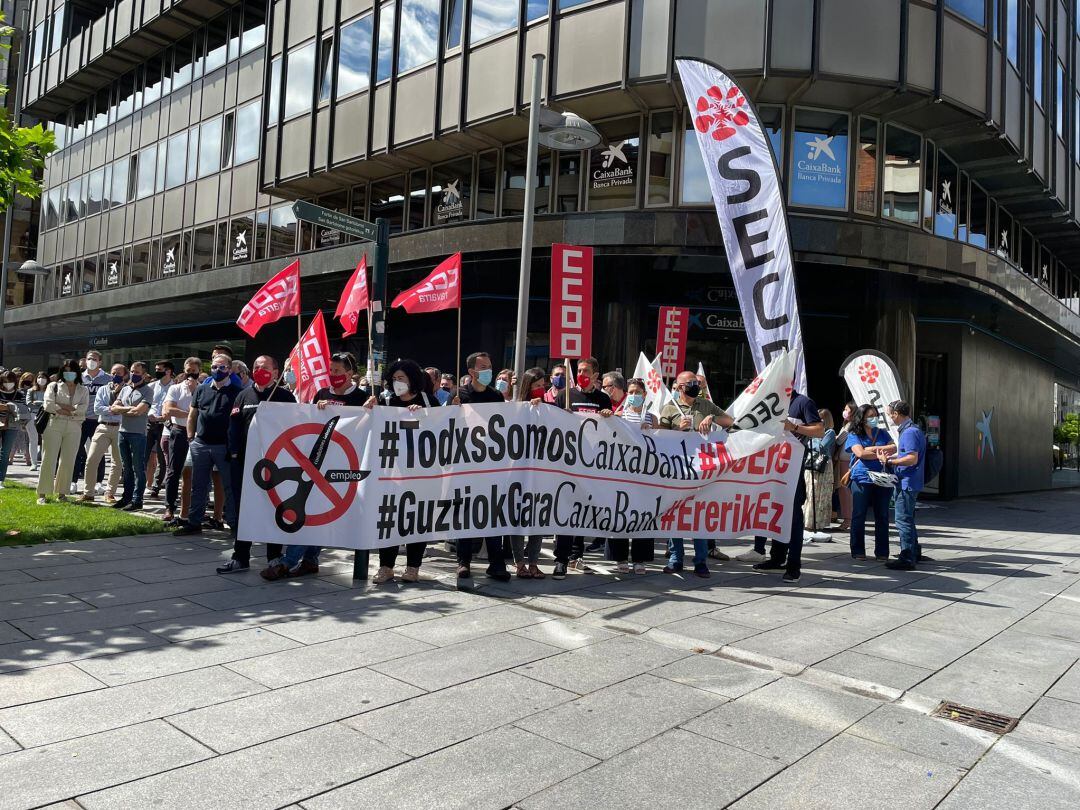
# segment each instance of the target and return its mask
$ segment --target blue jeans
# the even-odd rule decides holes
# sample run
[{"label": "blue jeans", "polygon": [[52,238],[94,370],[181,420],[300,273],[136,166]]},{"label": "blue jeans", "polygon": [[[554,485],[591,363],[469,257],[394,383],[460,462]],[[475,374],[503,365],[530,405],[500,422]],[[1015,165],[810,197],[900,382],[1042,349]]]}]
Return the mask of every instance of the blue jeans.
[{"label": "blue jeans", "polygon": [[145,474],[146,438],[144,434],[120,431],[118,439],[122,468],[122,478],[123,486],[121,502],[142,505],[145,486]]},{"label": "blue jeans", "polygon": [[921,546],[919,542],[915,521],[915,509],[918,492],[907,489],[897,489],[895,503],[895,518],[900,540],[900,559],[911,564],[916,563],[921,555]]},{"label": "blue jeans", "polygon": [[13,428],[8,430],[0,431],[0,481],[6,480],[6,474],[10,461],[12,453],[12,449],[15,443],[18,433],[21,428]]},{"label": "blue jeans", "polygon": [[852,516],[850,534],[850,544],[851,554],[857,556],[865,556],[865,523],[868,512],[872,510],[874,514],[875,557],[889,557],[889,501],[892,490],[868,483],[858,482],[853,479],[850,483],[852,498]]},{"label": "blue jeans", "polygon": [[293,545],[288,545],[283,556],[283,561],[286,567],[290,569],[294,568],[301,560],[301,559],[318,564],[321,547],[315,546]]},{"label": "blue jeans", "polygon": [[[669,565],[672,567],[682,567],[684,563],[685,553],[685,543],[683,538],[668,540],[668,545]],[[708,550],[708,539],[693,539],[694,551],[694,556],[693,561],[695,566],[705,564],[707,560]]]},{"label": "blue jeans", "polygon": [[216,469],[219,473],[225,496],[225,504],[224,517],[231,528],[237,525],[236,509],[231,482],[231,468],[226,445],[208,444],[197,438],[188,445],[192,461],[192,486],[188,522],[192,527],[201,527],[205,514],[211,480],[211,469]]}]

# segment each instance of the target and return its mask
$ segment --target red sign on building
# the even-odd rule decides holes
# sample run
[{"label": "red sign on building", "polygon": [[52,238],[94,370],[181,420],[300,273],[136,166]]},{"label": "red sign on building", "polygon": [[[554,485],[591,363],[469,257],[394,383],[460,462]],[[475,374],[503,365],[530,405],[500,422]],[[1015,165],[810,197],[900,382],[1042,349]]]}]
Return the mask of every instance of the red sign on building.
[{"label": "red sign on building", "polygon": [[552,249],[551,298],[551,334],[549,356],[554,359],[578,359],[591,356],[593,280],[593,248],[553,243]]},{"label": "red sign on building", "polygon": [[662,373],[665,378],[675,378],[684,368],[689,316],[688,308],[670,307],[660,307],[657,342]]}]

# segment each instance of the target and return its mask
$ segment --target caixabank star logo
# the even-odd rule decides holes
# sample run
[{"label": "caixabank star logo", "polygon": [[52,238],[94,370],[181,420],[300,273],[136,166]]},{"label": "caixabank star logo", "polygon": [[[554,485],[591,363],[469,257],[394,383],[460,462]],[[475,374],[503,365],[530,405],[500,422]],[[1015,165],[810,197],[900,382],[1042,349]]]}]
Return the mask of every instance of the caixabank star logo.
[{"label": "caixabank star logo", "polygon": [[751,121],[745,108],[747,101],[736,86],[732,85],[726,92],[714,85],[706,91],[706,95],[698,98],[696,106],[698,114],[694,120],[696,129],[702,133],[709,133],[714,140],[723,141],[736,134],[738,127],[746,126]]}]

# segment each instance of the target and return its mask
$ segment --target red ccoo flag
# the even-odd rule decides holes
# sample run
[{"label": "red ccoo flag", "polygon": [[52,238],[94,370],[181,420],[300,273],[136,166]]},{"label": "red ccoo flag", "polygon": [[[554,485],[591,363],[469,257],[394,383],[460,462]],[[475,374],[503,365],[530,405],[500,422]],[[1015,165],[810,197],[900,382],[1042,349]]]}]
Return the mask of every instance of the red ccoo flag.
[{"label": "red ccoo flag", "polygon": [[391,307],[403,307],[409,314],[434,312],[447,309],[460,308],[461,300],[461,252],[451,256],[438,265],[424,280],[399,294],[392,302]]},{"label": "red ccoo flag", "polygon": [[300,312],[300,289],[299,260],[296,260],[266,282],[244,307],[236,324],[250,337],[254,337],[263,326],[287,316],[298,316]]},{"label": "red ccoo flag", "polygon": [[362,258],[344,289],[336,310],[334,317],[340,321],[344,329],[343,337],[347,337],[356,333],[360,312],[366,310],[369,305],[369,296],[367,278],[366,253]]},{"label": "red ccoo flag", "polygon": [[329,374],[330,352],[322,311],[320,309],[303,335],[300,342],[291,352],[289,358],[289,366],[297,375],[297,397],[299,402],[310,403],[320,388],[330,387]]}]

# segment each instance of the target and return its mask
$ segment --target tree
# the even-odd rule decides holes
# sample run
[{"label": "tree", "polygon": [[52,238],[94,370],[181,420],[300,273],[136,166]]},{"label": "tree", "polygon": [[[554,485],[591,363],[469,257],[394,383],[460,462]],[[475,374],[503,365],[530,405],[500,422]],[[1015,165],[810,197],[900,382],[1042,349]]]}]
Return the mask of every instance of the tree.
[{"label": "tree", "polygon": [[[0,212],[6,211],[13,203],[16,195],[36,199],[41,195],[41,180],[45,159],[56,147],[54,133],[46,130],[39,124],[31,127],[14,127],[6,107],[0,107]],[[15,30],[8,26],[0,25],[0,48],[10,50],[10,40]],[[8,88],[0,84],[0,100],[7,96]],[[0,14],[0,24],[4,22],[4,15]]]},{"label": "tree", "polygon": [[[1054,427],[1054,441],[1059,444],[1067,448],[1080,443],[1080,413],[1068,413],[1063,416],[1063,421]],[[1080,456],[1078,456],[1078,468],[1080,468]]]}]

